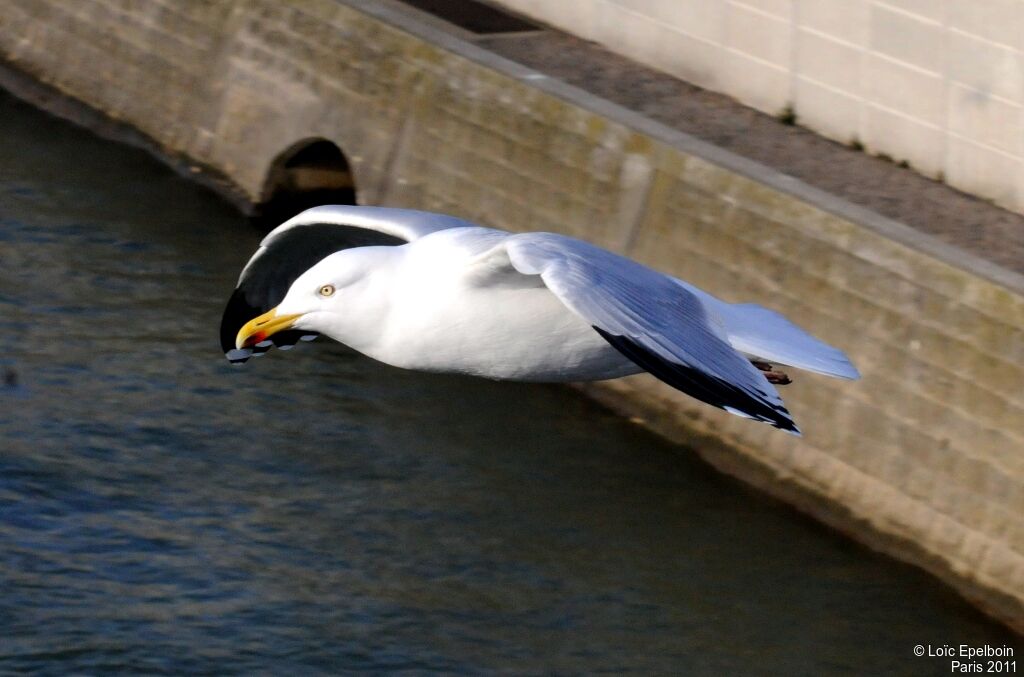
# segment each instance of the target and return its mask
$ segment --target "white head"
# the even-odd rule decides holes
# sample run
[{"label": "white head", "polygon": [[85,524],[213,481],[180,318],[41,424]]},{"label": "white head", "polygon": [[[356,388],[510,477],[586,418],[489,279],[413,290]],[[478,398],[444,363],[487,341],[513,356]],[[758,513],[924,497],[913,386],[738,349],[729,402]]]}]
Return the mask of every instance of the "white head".
[{"label": "white head", "polygon": [[281,303],[275,308],[247,322],[239,331],[236,338],[236,348],[245,348],[264,341],[275,333],[288,329],[296,329],[317,332],[358,349],[378,336],[385,312],[394,261],[399,254],[399,247],[375,246],[342,250],[325,258],[307,270],[293,282]]}]

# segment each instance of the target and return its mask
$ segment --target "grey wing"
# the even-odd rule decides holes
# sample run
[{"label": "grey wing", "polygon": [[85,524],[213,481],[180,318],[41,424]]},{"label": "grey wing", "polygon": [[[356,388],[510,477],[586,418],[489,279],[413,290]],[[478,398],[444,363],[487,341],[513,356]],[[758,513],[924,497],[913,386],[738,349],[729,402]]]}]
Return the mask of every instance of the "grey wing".
[{"label": "grey wing", "polygon": [[[236,287],[225,308],[220,329],[221,345],[228,359],[234,363],[245,362],[251,355],[267,351],[271,343],[251,349],[235,349],[234,342],[236,333],[245,323],[279,304],[292,284],[302,273],[327,256],[343,249],[362,246],[398,246],[439,230],[476,225],[444,214],[394,208],[366,207],[346,205],[325,205],[306,210],[277,227],[264,237],[257,250],[242,270]],[[290,347],[302,336],[300,332],[286,331],[275,335],[272,340],[274,345],[284,348]]]},{"label": "grey wing", "polygon": [[674,279],[632,261],[579,240],[549,233],[511,235],[504,244],[511,265],[522,274],[540,275],[547,287],[571,310],[591,324],[600,335],[625,356],[666,383],[698,399],[731,412],[768,423],[794,434],[800,434],[777,392],[756,367],[729,345],[722,329],[694,294],[676,283]]},{"label": "grey wing", "polygon": [[695,295],[701,302],[720,322],[728,341],[733,348],[751,357],[774,363],[782,364],[830,376],[855,380],[861,376],[856,368],[842,351],[814,337],[777,312],[756,304],[729,304],[682,280],[673,280]]}]

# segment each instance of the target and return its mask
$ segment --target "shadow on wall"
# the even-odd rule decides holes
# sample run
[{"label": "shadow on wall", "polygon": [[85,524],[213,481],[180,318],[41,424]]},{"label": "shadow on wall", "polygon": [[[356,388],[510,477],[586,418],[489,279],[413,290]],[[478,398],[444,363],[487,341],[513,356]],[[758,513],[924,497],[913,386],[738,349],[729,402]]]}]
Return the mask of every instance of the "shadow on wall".
[{"label": "shadow on wall", "polygon": [[261,194],[261,201],[255,208],[252,218],[255,225],[264,231],[268,231],[294,215],[314,206],[326,204],[357,204],[355,183],[348,160],[337,145],[325,138],[307,138],[293,144],[275,158],[268,172]]}]

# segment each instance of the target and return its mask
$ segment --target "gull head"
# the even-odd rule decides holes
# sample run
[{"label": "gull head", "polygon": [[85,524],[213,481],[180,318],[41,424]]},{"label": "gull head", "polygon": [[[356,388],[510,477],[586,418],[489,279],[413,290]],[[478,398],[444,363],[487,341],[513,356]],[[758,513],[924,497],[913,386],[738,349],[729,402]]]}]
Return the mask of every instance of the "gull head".
[{"label": "gull head", "polygon": [[293,282],[279,305],[247,322],[238,331],[235,342],[236,349],[248,348],[263,342],[276,333],[291,329],[322,333],[336,340],[349,344],[371,329],[375,318],[379,315],[380,283],[390,268],[387,263],[394,255],[395,247],[363,247],[335,252],[307,270]]}]

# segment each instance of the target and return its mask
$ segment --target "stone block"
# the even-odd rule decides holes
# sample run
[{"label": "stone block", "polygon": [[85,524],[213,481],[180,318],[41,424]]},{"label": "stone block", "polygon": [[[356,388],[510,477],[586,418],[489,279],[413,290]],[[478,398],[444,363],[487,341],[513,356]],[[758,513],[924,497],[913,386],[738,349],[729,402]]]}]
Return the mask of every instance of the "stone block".
[{"label": "stone block", "polygon": [[945,112],[944,95],[944,86],[941,78],[903,63],[872,53],[865,58],[863,76],[865,84],[864,96],[875,106],[889,110],[905,116],[920,124],[939,126],[943,124]]},{"label": "stone block", "polygon": [[936,176],[947,170],[946,159],[943,153],[943,134],[939,127],[922,123],[915,119],[891,110],[868,104],[864,109],[862,142],[871,152],[887,154],[897,161],[906,161],[916,170],[928,176]]},{"label": "stone block", "polygon": [[[860,124],[862,109],[862,101],[858,98],[802,77],[796,81],[795,90],[794,109],[801,123],[814,127],[826,136],[842,143],[848,143],[861,137]],[[859,79],[852,82],[853,87],[859,86]]]},{"label": "stone block", "polygon": [[986,0],[980,3],[973,0],[946,0],[948,24],[960,31],[1004,45],[1020,49],[1020,37],[1024,32],[1024,7],[1018,0]]},{"label": "stone block", "polygon": [[877,7],[897,9],[916,18],[937,22],[941,22],[943,17],[943,2],[934,0],[873,0],[873,6]]},{"label": "stone block", "polygon": [[[806,79],[853,97],[861,95],[861,72],[862,50],[849,44],[816,32],[802,30],[797,33],[797,60],[796,69],[801,79]],[[849,129],[857,130],[856,122]]]},{"label": "stone block", "polygon": [[731,51],[740,53],[779,68],[789,70],[793,67],[792,26],[788,16],[784,17],[772,16],[733,2],[730,6],[727,16],[726,45]]},{"label": "stone block", "polygon": [[790,77],[786,70],[753,57],[737,52],[728,52],[723,55],[720,82],[739,100],[761,110],[777,114],[791,104]]},{"label": "stone block", "polygon": [[800,2],[800,24],[804,27],[858,47],[867,47],[870,32],[869,25],[871,4],[870,0],[815,0],[811,2]]},{"label": "stone block", "polygon": [[1024,126],[1022,119],[1024,112],[1021,105],[997,98],[985,92],[951,83],[949,87],[948,112],[948,127],[949,131],[970,141],[990,147],[1002,153],[1019,159],[1024,153]]},{"label": "stone block", "polygon": [[989,195],[999,204],[1014,207],[1024,202],[1020,182],[1022,162],[1020,158],[957,136],[951,136],[947,142],[948,146],[946,154],[945,175],[950,182],[968,191]]},{"label": "stone block", "polygon": [[719,44],[708,42],[665,25],[662,30],[666,35],[658,41],[657,67],[671,75],[709,89],[722,89],[719,82],[720,74],[719,64],[724,47]]},{"label": "stone block", "polygon": [[870,19],[870,37],[869,46],[874,52],[938,75],[944,69],[945,53],[946,31],[941,23],[921,17],[890,10],[883,5],[875,4],[871,6]]},{"label": "stone block", "polygon": [[1024,58],[1019,47],[1008,47],[961,31],[949,31],[947,47],[948,51],[947,60],[950,80],[961,84],[975,91],[1019,104],[1024,102]]}]

